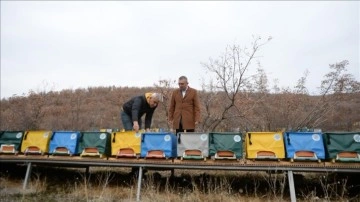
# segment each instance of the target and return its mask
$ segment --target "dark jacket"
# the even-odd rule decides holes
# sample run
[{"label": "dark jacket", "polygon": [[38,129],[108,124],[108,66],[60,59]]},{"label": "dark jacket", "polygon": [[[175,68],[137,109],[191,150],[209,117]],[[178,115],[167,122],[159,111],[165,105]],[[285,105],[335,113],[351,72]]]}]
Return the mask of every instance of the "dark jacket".
[{"label": "dark jacket", "polygon": [[153,113],[157,107],[151,108],[146,99],[145,95],[140,95],[142,96],[137,96],[132,98],[127,102],[123,104],[123,111],[131,117],[132,121],[140,121],[141,117],[145,114],[146,114],[145,119],[145,128],[150,128],[152,120]]}]

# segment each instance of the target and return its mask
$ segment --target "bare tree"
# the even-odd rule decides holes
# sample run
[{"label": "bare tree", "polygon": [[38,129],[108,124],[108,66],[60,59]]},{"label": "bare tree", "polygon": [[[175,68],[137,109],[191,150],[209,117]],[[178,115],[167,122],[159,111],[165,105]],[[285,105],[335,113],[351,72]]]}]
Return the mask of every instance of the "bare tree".
[{"label": "bare tree", "polygon": [[346,59],[340,62],[341,63],[331,64],[329,67],[331,71],[324,76],[324,80],[322,80],[320,89],[321,91],[321,97],[316,104],[308,114],[297,124],[296,128],[309,127],[317,127],[322,123],[327,120],[327,116],[331,111],[336,110],[339,103],[343,98],[345,93],[355,93],[360,92],[360,83],[354,79],[351,74],[346,74],[346,68],[349,63]]},{"label": "bare tree", "polygon": [[26,103],[28,99],[25,95],[23,96],[14,95],[7,100],[2,100],[1,103],[1,130],[25,130],[27,126],[26,127],[27,116],[27,112],[25,103]]},{"label": "bare tree", "polygon": [[[170,101],[174,87],[176,83],[176,80],[168,79],[161,79],[163,80],[159,80],[157,84],[156,82],[154,85],[156,89],[157,92],[161,93],[163,97],[163,101],[160,105],[161,107],[160,112],[161,110],[160,114],[164,114],[163,118],[164,116],[167,119],[163,120],[167,123],[161,122],[163,123],[158,123],[158,125],[166,125],[169,130],[171,127],[167,121],[169,108]],[[158,111],[160,110],[158,109],[157,109]]]},{"label": "bare tree", "polygon": [[[254,131],[272,131],[280,129],[297,129],[305,127],[312,128],[316,127],[326,130],[345,130],[350,131],[359,130],[360,124],[360,84],[350,74],[346,74],[347,60],[331,65],[329,73],[325,75],[321,87],[321,95],[310,96],[306,87],[308,71],[301,77],[293,88],[287,87],[280,89],[276,82],[271,93],[268,87],[266,72],[262,68],[255,69],[258,48],[242,49],[237,46],[229,46],[220,58],[205,65],[210,75],[207,82],[203,81],[203,86],[199,94],[201,102],[202,121],[196,130],[203,131],[235,131],[240,129],[246,129]],[[164,96],[164,102],[160,104],[154,115],[153,126],[159,128],[170,128],[167,121],[169,100],[173,91],[176,80],[160,80],[154,87],[137,88],[133,87],[107,87],[85,88],[73,90],[63,90],[59,92],[46,92],[46,90],[30,91],[27,95],[15,96],[1,100],[0,130],[29,130],[33,129],[70,130],[93,130],[103,128],[121,128],[121,123],[119,113],[122,104],[132,97],[147,92],[161,92]],[[252,76],[249,72],[254,72]],[[256,47],[260,47],[254,43]]]},{"label": "bare tree", "polygon": [[25,111],[26,113],[25,117],[26,117],[25,125],[27,129],[39,129],[41,128],[41,124],[45,115],[45,111],[44,108],[46,104],[47,98],[47,94],[44,92],[37,93],[33,91],[30,91],[28,98],[28,100]]},{"label": "bare tree", "polygon": [[[251,44],[251,48],[242,48],[238,45],[227,46],[224,53],[217,59],[210,58],[209,63],[201,63],[206,68],[208,72],[215,75],[215,81],[206,86],[204,90],[209,90],[208,98],[204,104],[206,111],[202,128],[206,130],[214,131],[224,120],[237,117],[245,117],[247,112],[239,104],[238,100],[241,94],[247,94],[248,91],[252,91],[252,86],[251,77],[248,72],[252,65],[253,60],[257,58],[257,53],[261,47],[271,40],[271,36],[264,43],[260,37],[256,37]],[[218,105],[219,110],[213,111],[212,104]],[[216,99],[212,97],[219,95],[221,96]]]}]

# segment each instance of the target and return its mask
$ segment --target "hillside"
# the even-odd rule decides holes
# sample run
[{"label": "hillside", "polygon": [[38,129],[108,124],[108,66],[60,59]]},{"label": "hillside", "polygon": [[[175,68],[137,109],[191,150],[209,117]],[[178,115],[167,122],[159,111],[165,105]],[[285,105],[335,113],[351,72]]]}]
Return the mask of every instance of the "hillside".
[{"label": "hillside", "polygon": [[[290,130],[305,128],[319,128],[325,131],[360,131],[360,93],[350,93],[338,95],[316,96],[283,92],[276,94],[246,93],[242,92],[236,95],[234,105],[228,110],[224,110],[229,102],[223,92],[199,91],[201,106],[202,121],[197,130],[201,131],[229,131],[240,130],[257,131]],[[167,111],[172,88],[155,87],[141,88],[113,87],[96,87],[71,90],[63,90],[59,92],[31,92],[26,96],[17,96],[1,100],[0,130],[24,130],[37,129],[60,130],[98,130],[102,128],[123,129],[119,114],[122,104],[133,96],[152,91],[164,93],[164,102],[159,105],[155,112],[152,127],[157,128],[169,129],[167,122]]]}]

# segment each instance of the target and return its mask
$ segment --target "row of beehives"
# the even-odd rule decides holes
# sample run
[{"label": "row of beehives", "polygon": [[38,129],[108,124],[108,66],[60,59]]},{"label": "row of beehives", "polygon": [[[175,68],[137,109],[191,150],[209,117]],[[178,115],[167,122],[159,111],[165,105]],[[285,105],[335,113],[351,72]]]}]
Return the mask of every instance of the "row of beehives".
[{"label": "row of beehives", "polygon": [[133,131],[117,132],[92,132],[70,131],[42,131],[4,131],[0,132],[0,154],[43,155],[74,156],[88,157],[145,158],[163,158],[167,159],[172,158],[191,159],[244,159],[276,159],[274,160],[287,159],[291,161],[297,160],[318,161],[324,160],[360,162],[360,132],[333,132],[329,133],[315,132],[248,132],[243,134],[239,132],[181,133],[176,134],[169,132],[149,132],[137,133]]}]

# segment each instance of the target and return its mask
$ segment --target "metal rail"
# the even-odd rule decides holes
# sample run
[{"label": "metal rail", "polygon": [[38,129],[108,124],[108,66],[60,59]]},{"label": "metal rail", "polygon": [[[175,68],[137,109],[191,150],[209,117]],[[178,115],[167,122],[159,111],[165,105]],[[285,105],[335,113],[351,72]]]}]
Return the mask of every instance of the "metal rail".
[{"label": "metal rail", "polygon": [[184,161],[176,160],[147,160],[139,159],[141,160],[129,159],[116,159],[112,160],[92,158],[68,157],[59,157],[53,158],[30,156],[32,157],[22,157],[0,156],[0,162],[9,163],[23,163],[44,164],[61,166],[78,167],[96,166],[101,167],[135,167],[158,168],[181,169],[191,169],[214,170],[227,170],[250,171],[288,171],[321,172],[339,172],[360,173],[360,163],[331,163],[325,162],[321,163],[309,162],[296,162],[292,163],[288,162],[266,161],[257,161],[249,163],[245,162],[230,161],[214,161],[202,162],[195,160]]},{"label": "metal rail", "polygon": [[70,157],[58,157],[36,156],[0,156],[0,163],[22,163],[27,164],[27,169],[23,187],[25,190],[31,171],[31,165],[48,165],[74,167],[84,167],[88,170],[90,166],[107,167],[139,167],[138,184],[136,197],[138,202],[140,198],[141,187],[143,168],[175,169],[211,170],[222,170],[245,171],[282,171],[287,172],[290,192],[291,201],[296,201],[295,188],[294,183],[293,172],[328,172],[360,173],[360,163],[354,163],[308,162],[267,161],[259,161],[243,160],[239,161],[235,160],[210,160],[206,161],[188,160],[183,161],[175,159],[166,160],[164,159],[157,160],[151,159],[117,159],[113,158],[105,159],[92,158]]}]

